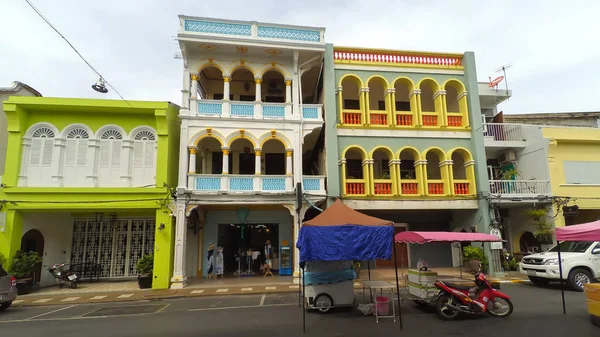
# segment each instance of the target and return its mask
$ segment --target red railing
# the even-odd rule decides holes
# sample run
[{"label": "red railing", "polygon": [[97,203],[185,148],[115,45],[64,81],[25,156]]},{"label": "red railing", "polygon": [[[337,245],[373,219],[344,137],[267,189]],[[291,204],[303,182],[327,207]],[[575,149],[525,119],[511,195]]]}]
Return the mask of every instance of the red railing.
[{"label": "red railing", "polygon": [[391,182],[387,182],[379,183],[375,182],[377,183],[374,183],[374,194],[377,195],[391,195],[393,194],[392,189],[392,184]]},{"label": "red railing", "polygon": [[401,192],[402,194],[411,195],[417,195],[418,193],[418,183],[414,182],[402,182],[401,185]]},{"label": "red railing", "polygon": [[468,195],[469,193],[469,183],[466,183],[461,182],[457,183],[454,183],[454,189],[455,195]]},{"label": "red railing", "polygon": [[428,183],[428,194],[433,195],[440,195],[444,193],[443,190],[443,183]]},{"label": "red railing", "polygon": [[358,125],[362,124],[361,119],[361,113],[345,112],[344,111],[343,116],[344,118],[343,123],[346,124],[354,125]]},{"label": "red railing", "polygon": [[361,50],[354,50],[334,49],[334,61],[355,61],[379,63],[415,64],[448,67],[454,67],[461,66],[461,56],[457,55],[455,56],[445,55],[425,54],[397,51],[399,52],[389,51],[381,52]]},{"label": "red railing", "polygon": [[373,125],[387,125],[387,115],[385,114],[375,114],[371,113],[370,116],[370,124]]},{"label": "red railing", "polygon": [[454,127],[458,127],[462,126],[462,116],[450,116],[450,114],[447,118],[448,122],[448,126]]},{"label": "red railing", "polygon": [[412,115],[398,114],[396,117],[396,121],[397,125],[402,126],[412,126]]},{"label": "red railing", "polygon": [[359,183],[349,182],[351,183],[346,183],[346,194],[351,195],[364,195],[365,193],[365,183],[363,182]]},{"label": "red railing", "polygon": [[433,115],[423,115],[423,125],[426,126],[437,126],[437,116]]}]

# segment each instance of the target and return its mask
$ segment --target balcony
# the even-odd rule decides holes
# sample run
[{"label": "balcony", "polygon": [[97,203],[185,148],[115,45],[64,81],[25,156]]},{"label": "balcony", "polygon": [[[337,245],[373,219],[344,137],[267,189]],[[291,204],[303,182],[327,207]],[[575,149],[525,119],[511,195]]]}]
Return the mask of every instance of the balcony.
[{"label": "balcony", "polygon": [[[197,116],[209,117],[226,118],[253,119],[260,119],[264,120],[273,119],[299,120],[301,118],[292,114],[292,103],[286,103],[245,102],[216,100],[202,100],[197,102]],[[323,121],[322,114],[322,104],[305,104],[302,108],[302,117],[304,120]]]},{"label": "balcony", "polygon": [[490,123],[484,123],[483,128],[484,142],[486,147],[513,148],[522,148],[526,146],[526,142],[523,130],[523,126],[518,124]]},{"label": "balcony", "polygon": [[[188,189],[199,193],[214,194],[218,193],[223,194],[236,194],[240,193],[261,194],[268,194],[273,193],[278,194],[294,192],[293,176],[277,175],[254,175],[214,174],[188,174]],[[304,190],[306,193],[319,194],[325,194],[325,176],[304,176],[303,179]]]},{"label": "balcony", "polygon": [[490,193],[493,195],[497,195],[501,198],[516,199],[526,197],[550,196],[551,195],[550,184],[549,180],[490,180]]}]

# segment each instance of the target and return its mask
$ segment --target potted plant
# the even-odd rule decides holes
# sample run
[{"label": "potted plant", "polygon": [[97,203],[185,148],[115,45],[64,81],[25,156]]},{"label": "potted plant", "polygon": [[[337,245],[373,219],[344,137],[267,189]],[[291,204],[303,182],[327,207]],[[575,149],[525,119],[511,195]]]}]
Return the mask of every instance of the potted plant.
[{"label": "potted plant", "polygon": [[509,169],[502,171],[501,176],[502,180],[512,180],[517,177],[520,176],[520,172],[515,168],[510,168],[512,169]]},{"label": "potted plant", "polygon": [[551,224],[544,221],[539,221],[541,222],[536,223],[537,229],[533,232],[534,235],[538,240],[541,244],[551,244],[552,242],[552,237],[554,233],[554,226]]},{"label": "potted plant", "polygon": [[24,295],[30,293],[33,286],[33,281],[32,274],[37,267],[42,264],[42,259],[37,252],[32,251],[28,252],[18,251],[12,260],[8,272],[16,278],[17,282],[16,286],[18,291],[18,295]]},{"label": "potted plant", "polygon": [[152,276],[154,258],[152,253],[143,256],[138,260],[136,265],[136,269],[138,273],[138,285],[140,289],[147,289],[152,287]]},{"label": "potted plant", "polygon": [[525,211],[525,213],[526,215],[531,217],[534,221],[540,221],[540,219],[546,216],[547,212],[545,209],[541,208],[539,209],[529,209]]},{"label": "potted plant", "polygon": [[480,264],[482,266],[482,270],[485,270],[485,266],[488,265],[484,259],[483,249],[479,247],[469,246],[464,246],[463,249],[463,261],[465,261],[470,271],[474,273],[478,272],[480,268]]},{"label": "potted plant", "polygon": [[356,274],[356,277],[357,279],[361,277],[360,276],[361,265],[360,261],[353,261],[353,267]]}]

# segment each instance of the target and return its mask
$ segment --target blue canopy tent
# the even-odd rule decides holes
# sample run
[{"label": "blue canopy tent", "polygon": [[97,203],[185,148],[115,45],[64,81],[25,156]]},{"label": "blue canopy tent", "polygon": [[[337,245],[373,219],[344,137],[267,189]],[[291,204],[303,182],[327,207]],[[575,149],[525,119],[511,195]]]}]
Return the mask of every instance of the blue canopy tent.
[{"label": "blue canopy tent", "polygon": [[[392,252],[395,262],[396,250],[393,240],[394,232],[394,226],[393,222],[369,216],[354,210],[338,199],[335,203],[311,220],[304,222],[300,230],[296,246],[300,251],[300,265],[303,271],[303,286],[302,293],[305,293],[304,263],[308,261],[332,261],[392,259]],[[396,283],[398,288],[398,275],[396,268]],[[305,300],[303,306],[303,316],[305,309]],[[398,302],[400,302],[398,290]]]}]

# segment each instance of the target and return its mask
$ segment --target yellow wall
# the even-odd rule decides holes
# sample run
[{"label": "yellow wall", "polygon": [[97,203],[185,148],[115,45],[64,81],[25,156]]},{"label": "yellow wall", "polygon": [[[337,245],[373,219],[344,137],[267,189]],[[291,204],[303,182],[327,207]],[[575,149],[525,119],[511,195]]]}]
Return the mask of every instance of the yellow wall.
[{"label": "yellow wall", "polygon": [[[600,210],[600,185],[566,185],[566,181],[563,166],[563,161],[587,161],[600,162],[600,129],[568,128],[543,128],[543,136],[550,140],[548,155],[548,161],[552,194],[559,197],[564,197],[579,198],[575,202],[571,201],[569,205],[577,204],[582,210],[590,210],[595,209]],[[561,227],[566,224],[561,212],[555,219],[555,227]],[[596,200],[583,198],[599,198]],[[557,210],[554,204],[554,209],[555,215]]]}]

